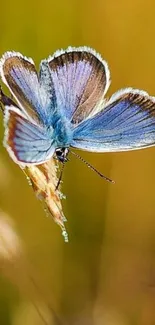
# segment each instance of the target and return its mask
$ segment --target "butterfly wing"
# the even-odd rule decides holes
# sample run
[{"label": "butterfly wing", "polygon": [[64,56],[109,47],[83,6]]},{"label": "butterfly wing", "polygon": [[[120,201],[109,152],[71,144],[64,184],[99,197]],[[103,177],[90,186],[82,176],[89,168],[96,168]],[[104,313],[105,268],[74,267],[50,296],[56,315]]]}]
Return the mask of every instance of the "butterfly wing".
[{"label": "butterfly wing", "polygon": [[100,103],[109,86],[110,80],[109,70],[106,62],[93,50],[87,47],[73,48],[69,47],[66,51],[57,51],[54,55],[49,57],[48,59],[41,62],[40,70],[40,74],[44,83],[48,83],[53,92],[53,104],[55,107],[55,103],[62,114],[73,123],[76,124],[80,122],[91,114],[100,107]]},{"label": "butterfly wing", "polygon": [[45,133],[45,129],[41,126],[36,125],[27,119],[23,113],[16,107],[11,106],[6,108],[4,117],[5,129],[4,146],[5,146],[9,154],[14,161],[19,164],[25,166],[32,164],[40,164],[50,159],[53,155],[55,150],[55,146],[51,139],[52,139],[52,135]]},{"label": "butterfly wing", "polygon": [[112,152],[136,149],[155,145],[155,98],[148,96],[148,94],[142,91],[130,89],[125,89],[114,94],[103,110],[91,118],[89,118],[81,123],[75,128],[73,137],[72,146],[77,148],[94,152]]},{"label": "butterfly wing", "polygon": [[13,96],[16,100],[19,107],[9,99],[7,101],[7,96],[3,96],[2,101],[5,107],[5,115],[4,119],[5,125],[5,133],[4,144],[10,155],[15,162],[23,165],[36,164],[42,163],[50,159],[54,152],[55,148],[53,138],[52,126],[51,129],[51,133],[48,135],[46,126],[49,120],[48,116],[50,104],[51,104],[49,95],[45,89],[44,85],[40,81],[38,76],[32,59],[29,59],[16,52],[6,52],[0,61],[0,75],[3,81],[9,89]]},{"label": "butterfly wing", "polygon": [[25,113],[29,120],[33,121],[38,123],[38,121],[46,122],[47,113],[46,111],[50,105],[49,97],[45,89],[42,84],[40,84],[36,69],[35,68],[33,60],[25,57],[21,54],[17,52],[6,52],[2,57],[0,61],[0,76],[16,100],[21,110]]},{"label": "butterfly wing", "polygon": [[99,110],[105,94],[109,86],[110,80],[109,70],[106,62],[93,50],[87,47],[73,48],[69,47],[66,51],[58,51],[51,57],[41,62],[39,76],[36,71],[33,60],[25,57],[21,54],[17,52],[6,52],[0,61],[0,75],[4,83],[5,83],[16,100],[21,110],[30,118],[38,123],[38,120],[47,125],[52,123],[54,115],[59,113],[64,116],[75,124],[80,122],[91,114],[94,114],[94,111]]}]

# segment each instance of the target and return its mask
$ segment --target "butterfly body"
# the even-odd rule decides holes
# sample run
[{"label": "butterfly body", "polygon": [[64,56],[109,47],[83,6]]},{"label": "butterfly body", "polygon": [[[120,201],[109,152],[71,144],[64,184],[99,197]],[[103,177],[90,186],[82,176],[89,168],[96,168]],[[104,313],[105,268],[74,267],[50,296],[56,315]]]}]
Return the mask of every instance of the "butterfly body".
[{"label": "butterfly body", "polygon": [[63,147],[69,148],[70,145],[72,141],[73,135],[73,129],[71,123],[67,121],[63,118],[59,118],[53,126],[54,130],[53,136],[55,140],[56,149],[57,148],[65,148]]},{"label": "butterfly body", "polygon": [[148,95],[146,92],[129,88],[124,89],[117,92],[107,101],[104,97],[110,84],[110,75],[107,63],[92,49],[85,47],[73,48],[69,47],[66,51],[58,51],[52,56],[42,61],[41,60],[39,73],[37,73],[33,60],[25,57],[21,54],[17,52],[6,52],[0,60],[0,76],[2,80],[8,87],[15,101],[11,100],[6,100],[3,95],[1,99],[5,106],[5,115],[4,119],[5,129],[4,145],[8,151],[12,159],[17,163],[24,166],[43,163],[48,160],[55,154],[61,162],[67,161],[67,157],[70,147],[95,152],[114,152],[139,149],[155,145],[155,98]]}]

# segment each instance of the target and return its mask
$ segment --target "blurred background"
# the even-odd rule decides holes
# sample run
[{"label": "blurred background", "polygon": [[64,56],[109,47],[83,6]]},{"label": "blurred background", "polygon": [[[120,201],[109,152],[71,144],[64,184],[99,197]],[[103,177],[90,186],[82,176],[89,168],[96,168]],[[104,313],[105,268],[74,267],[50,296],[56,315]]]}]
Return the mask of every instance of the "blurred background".
[{"label": "blurred background", "polygon": [[[139,151],[111,154],[96,154],[79,152],[85,159],[106,175],[115,180],[115,185],[105,182],[73,156],[66,165],[64,175],[63,192],[67,198],[63,203],[63,209],[68,221],[66,226],[69,234],[69,244],[65,243],[58,227],[51,219],[47,218],[40,203],[36,198],[23,173],[11,160],[1,144],[0,157],[0,305],[0,325],[40,325],[45,324],[68,325],[155,325],[155,147]],[[129,86],[145,90],[155,96],[155,2],[151,0],[144,1],[140,0],[123,1],[119,0],[100,0],[30,1],[8,0],[1,2],[0,37],[0,55],[9,50],[15,50],[33,58],[38,68],[40,60],[47,57],[58,49],[73,46],[87,45],[96,49],[109,64],[112,81],[108,96],[117,90]],[[2,144],[3,134],[3,120],[1,114],[0,139]]]}]

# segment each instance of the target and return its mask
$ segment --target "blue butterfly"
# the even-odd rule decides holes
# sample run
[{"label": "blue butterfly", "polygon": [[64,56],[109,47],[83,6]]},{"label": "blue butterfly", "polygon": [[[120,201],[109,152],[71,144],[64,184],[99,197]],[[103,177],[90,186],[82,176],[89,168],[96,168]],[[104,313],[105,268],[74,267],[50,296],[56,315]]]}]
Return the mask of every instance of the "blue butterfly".
[{"label": "blue butterfly", "polygon": [[71,147],[93,152],[112,152],[139,149],[155,145],[155,98],[149,96],[146,92],[129,88],[124,89],[117,92],[107,101],[104,97],[110,85],[110,75],[107,63],[94,50],[87,47],[81,47],[77,48],[69,47],[66,51],[62,50],[58,51],[47,59],[41,61],[39,73],[37,73],[33,60],[25,57],[21,54],[17,52],[6,52],[2,57],[0,61],[0,75],[3,82],[8,87],[16,102],[11,101],[5,102],[5,113],[4,120],[5,128],[4,145],[13,160],[24,167],[33,164],[41,164],[48,160],[54,155],[62,162],[66,162],[68,152]]}]

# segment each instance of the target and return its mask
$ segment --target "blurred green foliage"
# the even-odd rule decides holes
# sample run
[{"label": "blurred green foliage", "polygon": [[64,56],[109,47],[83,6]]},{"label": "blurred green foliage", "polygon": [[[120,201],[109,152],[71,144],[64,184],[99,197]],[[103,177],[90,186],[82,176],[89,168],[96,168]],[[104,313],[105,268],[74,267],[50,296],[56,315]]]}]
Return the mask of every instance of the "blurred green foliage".
[{"label": "blurred green foliage", "polygon": [[[96,154],[81,152],[82,156],[105,174],[116,181],[115,185],[109,184],[90,171],[84,164],[72,157],[65,167],[63,190],[67,197],[63,204],[65,214],[68,220],[69,243],[65,244],[58,228],[51,219],[46,217],[44,212],[22,172],[10,159],[4,148],[1,145],[0,158],[0,207],[11,219],[4,218],[16,237],[10,242],[11,235],[6,234],[0,220],[0,245],[10,252],[9,258],[0,250],[1,285],[0,296],[0,325],[60,324],[58,317],[62,320],[62,324],[83,325],[136,325],[151,325],[155,324],[155,209],[155,149],[151,148],[146,150],[114,154]],[[109,96],[118,89],[130,86],[148,91],[151,95],[155,95],[155,2],[151,0],[146,1],[134,0],[128,1],[100,0],[30,1],[8,0],[1,2],[0,37],[0,55],[9,50],[15,50],[33,58],[38,68],[40,60],[50,55],[56,50],[70,45],[75,46],[86,45],[95,48],[109,64],[112,78]],[[0,135],[2,144],[3,132],[3,120],[1,115]],[[10,224],[10,220],[14,220],[14,225]]]}]

